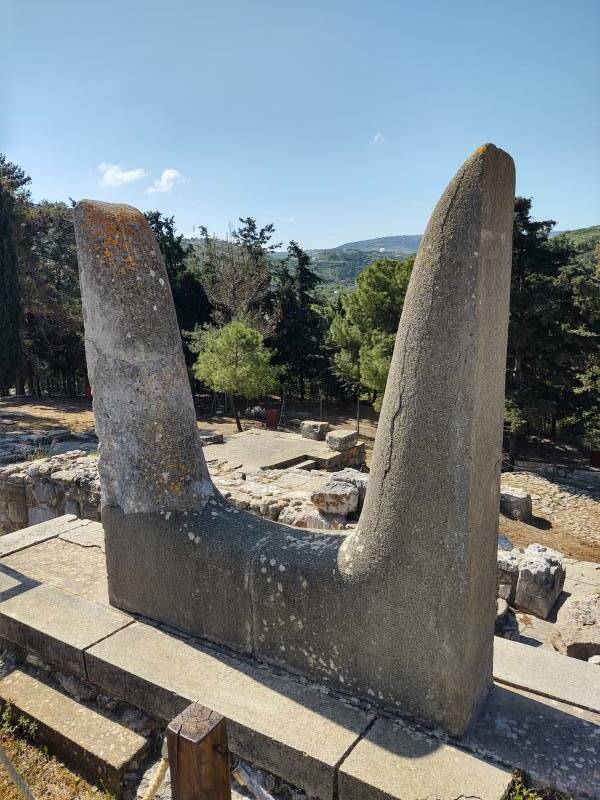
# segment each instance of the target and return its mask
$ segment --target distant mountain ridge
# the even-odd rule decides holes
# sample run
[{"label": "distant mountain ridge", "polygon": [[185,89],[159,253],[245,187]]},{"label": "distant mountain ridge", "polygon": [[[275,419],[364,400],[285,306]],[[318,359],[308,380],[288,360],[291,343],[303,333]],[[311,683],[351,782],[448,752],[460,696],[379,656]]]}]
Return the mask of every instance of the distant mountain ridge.
[{"label": "distant mountain ridge", "polygon": [[399,252],[409,254],[416,252],[419,246],[422,236],[420,235],[400,235],[396,236],[387,236],[347,243],[338,246],[333,249],[386,252]]},{"label": "distant mountain ridge", "polygon": [[382,237],[346,243],[327,249],[314,249],[308,251],[312,261],[312,268],[326,283],[347,286],[354,285],[361,271],[371,263],[379,259],[387,257],[403,259],[416,252],[418,248],[422,237],[418,235],[399,235]]},{"label": "distant mountain ridge", "polygon": [[[403,259],[416,252],[420,244],[422,235],[400,235],[381,237],[345,243],[332,248],[325,248],[308,250],[311,260],[312,269],[323,279],[324,283],[350,287],[355,285],[360,272],[371,263],[385,257]],[[584,263],[592,263],[596,257],[595,248],[600,240],[600,225],[575,230],[554,232],[551,236],[563,236],[580,250],[577,258]],[[201,239],[187,239],[184,244],[201,252],[203,247]],[[285,250],[272,254],[273,261],[280,261],[286,257]]]}]

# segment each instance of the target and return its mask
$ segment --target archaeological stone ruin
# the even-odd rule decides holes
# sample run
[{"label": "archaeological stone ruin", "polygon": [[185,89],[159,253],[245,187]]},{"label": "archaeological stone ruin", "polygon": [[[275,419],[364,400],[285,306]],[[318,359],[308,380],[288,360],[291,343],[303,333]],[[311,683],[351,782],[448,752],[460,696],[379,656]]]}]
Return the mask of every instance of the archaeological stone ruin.
[{"label": "archaeological stone ruin", "polygon": [[[600,800],[600,617],[598,564],[555,551],[555,529],[532,545],[529,531],[551,504],[567,517],[573,502],[593,520],[597,502],[529,471],[500,474],[514,173],[511,157],[488,144],[469,156],[442,196],[430,220],[409,282],[369,471],[361,472],[366,447],[353,430],[331,430],[323,420],[304,420],[299,431],[251,429],[225,437],[198,428],[166,271],[153,233],[141,213],[131,207],[82,200],[74,212],[84,314],[87,361],[94,394],[95,429],[76,436],[63,429],[24,432],[6,417],[0,423],[11,428],[0,448],[0,705],[37,724],[37,743],[120,800],[141,800],[165,763],[156,761],[164,733],[192,703],[225,722],[230,754],[278,800],[454,800],[460,797],[506,800],[517,769],[536,787],[557,789],[575,800]],[[173,785],[167,776],[157,800],[169,800]],[[171,779],[179,764],[169,744]]]},{"label": "archaeological stone ruin", "polygon": [[235,510],[214,488],[204,460],[165,268],[153,234],[141,213],[130,207],[82,200],[74,210],[86,336],[86,349],[101,455],[102,512],[111,603],[321,681],[355,696],[376,699],[380,704],[456,734],[463,734],[490,688],[496,596],[496,547],[505,359],[508,313],[514,173],[512,158],[488,144],[468,158],[442,196],[432,216],[416,261],[401,319],[378,429],[368,490],[358,527],[347,535],[300,531]]}]

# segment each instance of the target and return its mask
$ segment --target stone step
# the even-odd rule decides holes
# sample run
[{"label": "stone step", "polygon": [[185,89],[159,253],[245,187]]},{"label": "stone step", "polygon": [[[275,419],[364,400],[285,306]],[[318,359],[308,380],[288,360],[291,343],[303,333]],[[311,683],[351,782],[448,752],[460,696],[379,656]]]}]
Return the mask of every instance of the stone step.
[{"label": "stone step", "polygon": [[88,524],[89,520],[81,520],[74,515],[68,514],[0,536],[0,557],[4,557],[52,538],[56,537],[61,533]]},{"label": "stone step", "polygon": [[276,775],[320,800],[331,800],[335,795],[338,765],[372,722],[375,716],[329,695],[313,685],[306,685],[254,663],[246,663],[220,652],[189,643],[148,625],[135,623],[87,650],[85,656],[90,681],[112,695],[124,699],[155,717],[170,720],[192,702],[199,702],[226,717],[229,743],[232,752],[249,762]]},{"label": "stone step", "polygon": [[492,764],[400,722],[379,718],[339,767],[339,800],[418,800],[422,798],[434,798],[438,800],[454,800],[458,798],[478,798],[482,800],[502,800],[506,795],[512,781],[511,771]]},{"label": "stone step", "polygon": [[10,704],[13,714],[33,721],[36,726],[35,739],[36,743],[47,747],[49,752],[92,783],[105,789],[117,797],[121,797],[124,774],[139,764],[143,758],[148,745],[146,739],[118,723],[77,702],[70,697],[22,671],[16,670],[0,680],[0,705]]},{"label": "stone step", "polygon": [[[55,664],[81,678],[87,678],[84,657],[84,650],[132,622],[130,617],[115,609],[100,605],[61,591],[48,584],[40,584],[30,588],[28,582],[23,582],[23,591],[0,603],[0,636],[21,647],[37,654],[47,663]],[[18,573],[14,573],[9,579],[13,580]]]},{"label": "stone step", "polygon": [[526,646],[520,643],[501,638],[495,636],[494,645],[494,679],[501,683],[597,713],[600,713],[600,669],[595,665],[559,654],[547,649]]}]

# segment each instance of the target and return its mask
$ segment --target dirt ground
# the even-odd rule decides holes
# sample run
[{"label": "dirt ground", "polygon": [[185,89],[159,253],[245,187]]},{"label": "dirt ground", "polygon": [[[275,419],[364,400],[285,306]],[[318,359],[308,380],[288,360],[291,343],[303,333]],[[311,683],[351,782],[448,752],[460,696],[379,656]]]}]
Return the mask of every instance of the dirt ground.
[{"label": "dirt ground", "polygon": [[580,473],[578,478],[552,480],[542,475],[531,472],[503,473],[502,479],[503,485],[522,489],[531,494],[533,517],[526,522],[514,521],[500,516],[500,532],[506,536],[519,548],[534,543],[538,543],[562,552],[565,556],[579,560],[600,562],[600,482],[592,482],[585,479],[586,473]]},{"label": "dirt ground", "polygon": [[[6,420],[0,429],[10,430],[35,428],[44,430],[56,427],[64,427],[76,432],[83,432],[94,427],[94,418],[91,402],[83,399],[45,398],[23,398],[0,398],[0,421]],[[323,417],[335,428],[356,428],[356,407],[350,404],[336,404],[324,402]],[[214,416],[198,415],[199,427],[213,429],[226,435],[237,432],[235,421],[232,416]],[[319,404],[289,405],[286,414],[286,421],[319,418]],[[376,429],[376,416],[371,407],[362,405],[361,410],[360,433],[361,439],[374,440]],[[243,428],[252,427],[256,425],[253,421],[242,419]]]}]

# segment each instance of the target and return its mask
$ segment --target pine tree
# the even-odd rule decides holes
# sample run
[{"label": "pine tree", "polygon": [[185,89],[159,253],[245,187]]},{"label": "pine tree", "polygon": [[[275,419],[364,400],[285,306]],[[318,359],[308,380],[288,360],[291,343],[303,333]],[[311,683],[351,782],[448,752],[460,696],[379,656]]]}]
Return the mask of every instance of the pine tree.
[{"label": "pine tree", "polygon": [[374,262],[365,268],[359,276],[356,289],[341,298],[341,310],[331,321],[330,338],[337,348],[334,356],[334,371],[359,396],[362,389],[370,390],[375,408],[379,407],[385,387],[404,299],[414,261],[414,256],[402,261],[386,258]]}]

